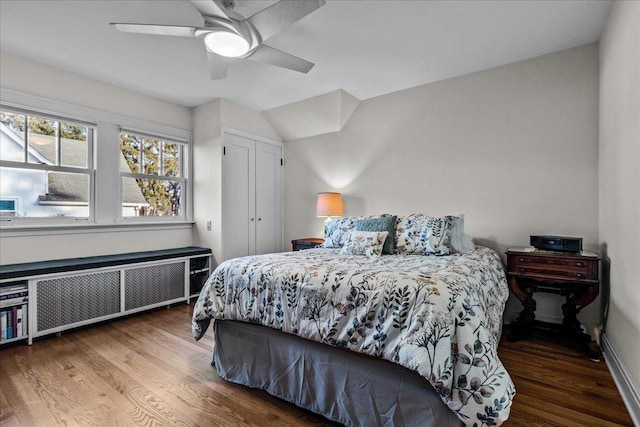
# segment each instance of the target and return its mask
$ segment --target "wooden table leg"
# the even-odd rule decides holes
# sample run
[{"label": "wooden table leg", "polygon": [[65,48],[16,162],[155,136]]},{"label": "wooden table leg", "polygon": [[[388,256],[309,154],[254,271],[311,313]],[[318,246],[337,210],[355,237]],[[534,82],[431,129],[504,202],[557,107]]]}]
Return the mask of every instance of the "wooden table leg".
[{"label": "wooden table leg", "polygon": [[592,360],[601,360],[602,356],[600,350],[591,345],[591,337],[582,328],[580,323],[577,319],[577,314],[580,310],[578,307],[578,302],[583,298],[578,298],[574,291],[568,291],[566,294],[566,303],[562,305],[563,317],[563,328],[565,337],[570,344],[572,344],[582,351]]},{"label": "wooden table leg", "polygon": [[518,292],[514,291],[515,294],[523,304],[523,309],[520,313],[517,320],[511,323],[511,330],[508,338],[511,341],[515,341],[530,336],[532,331],[535,318],[536,302],[533,298],[533,295],[536,291],[536,286],[531,283],[527,283],[523,290],[517,282],[516,278],[511,278],[510,285],[511,289],[517,288]]}]

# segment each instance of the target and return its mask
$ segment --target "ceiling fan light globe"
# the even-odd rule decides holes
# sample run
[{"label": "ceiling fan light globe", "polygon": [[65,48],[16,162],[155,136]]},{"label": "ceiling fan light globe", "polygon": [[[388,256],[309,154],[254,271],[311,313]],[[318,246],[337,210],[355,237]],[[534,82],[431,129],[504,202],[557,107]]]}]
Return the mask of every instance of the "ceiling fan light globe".
[{"label": "ceiling fan light globe", "polygon": [[227,31],[215,31],[217,32],[212,32],[206,35],[204,39],[205,44],[208,50],[219,55],[227,57],[240,57],[248,53],[250,49],[250,43],[245,38],[238,34]]}]

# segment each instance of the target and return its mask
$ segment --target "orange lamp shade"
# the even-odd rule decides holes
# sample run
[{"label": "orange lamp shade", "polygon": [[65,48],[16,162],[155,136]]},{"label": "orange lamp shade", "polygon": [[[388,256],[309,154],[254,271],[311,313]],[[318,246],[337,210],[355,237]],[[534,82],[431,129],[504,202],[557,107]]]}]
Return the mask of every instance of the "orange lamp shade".
[{"label": "orange lamp shade", "polygon": [[318,193],[317,202],[317,217],[341,217],[343,213],[343,205],[340,193],[326,192]]}]

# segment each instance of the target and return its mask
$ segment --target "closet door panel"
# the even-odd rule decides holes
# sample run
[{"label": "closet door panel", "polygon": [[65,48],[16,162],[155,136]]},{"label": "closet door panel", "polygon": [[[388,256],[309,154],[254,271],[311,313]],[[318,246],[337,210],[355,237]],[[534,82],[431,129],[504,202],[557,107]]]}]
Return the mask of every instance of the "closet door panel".
[{"label": "closet door panel", "polygon": [[230,134],[224,134],[224,141],[222,192],[223,255],[226,259],[255,254],[256,249],[255,244],[256,235],[255,200],[255,141],[241,136]]},{"label": "closet door panel", "polygon": [[282,155],[282,148],[275,145],[256,141],[256,219],[256,254],[282,252],[282,167],[281,163]]}]

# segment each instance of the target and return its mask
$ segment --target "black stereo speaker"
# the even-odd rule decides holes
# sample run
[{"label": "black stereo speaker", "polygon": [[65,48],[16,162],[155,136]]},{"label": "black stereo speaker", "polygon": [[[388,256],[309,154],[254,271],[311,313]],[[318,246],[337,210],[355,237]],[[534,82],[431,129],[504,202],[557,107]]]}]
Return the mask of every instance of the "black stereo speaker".
[{"label": "black stereo speaker", "polygon": [[580,253],[582,250],[582,238],[578,237],[548,236],[550,235],[530,235],[530,245],[538,249],[543,250],[555,251],[573,253]]}]

